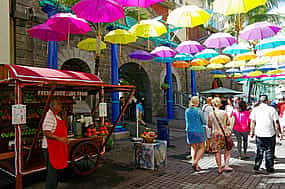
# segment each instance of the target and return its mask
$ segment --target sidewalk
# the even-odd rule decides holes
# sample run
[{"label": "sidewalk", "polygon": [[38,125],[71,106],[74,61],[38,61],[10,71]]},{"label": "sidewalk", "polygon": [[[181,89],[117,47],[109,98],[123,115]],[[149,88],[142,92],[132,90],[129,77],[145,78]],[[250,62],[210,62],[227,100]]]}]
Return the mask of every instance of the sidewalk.
[{"label": "sidewalk", "polygon": [[[187,147],[185,143],[184,133],[184,129],[171,129],[170,134],[170,140],[172,147],[168,148],[168,154],[167,167],[159,169],[158,171],[139,169],[133,168],[133,154],[132,143],[128,140],[121,140],[115,142],[113,150],[107,153],[103,156],[103,160],[100,166],[93,175],[86,177],[69,176],[61,183],[59,183],[58,189],[73,189],[82,188],[80,189],[96,188],[105,189],[103,188],[125,189],[142,188],[177,189],[181,188],[190,189],[200,189],[241,188],[247,189],[262,188],[285,188],[285,148],[284,150],[285,141],[282,141],[282,145],[277,145],[276,152],[277,159],[275,165],[275,173],[267,174],[265,170],[263,174],[257,174],[253,171],[253,167],[255,154],[255,140],[250,138],[248,153],[251,159],[245,160],[239,160],[236,147],[232,150],[230,162],[235,171],[218,175],[214,154],[205,154],[202,159],[199,165],[203,170],[198,173],[193,172],[191,165],[191,161],[185,159],[186,155]],[[31,189],[44,188],[44,180],[28,186],[27,189]],[[262,168],[265,167],[263,162]]]}]

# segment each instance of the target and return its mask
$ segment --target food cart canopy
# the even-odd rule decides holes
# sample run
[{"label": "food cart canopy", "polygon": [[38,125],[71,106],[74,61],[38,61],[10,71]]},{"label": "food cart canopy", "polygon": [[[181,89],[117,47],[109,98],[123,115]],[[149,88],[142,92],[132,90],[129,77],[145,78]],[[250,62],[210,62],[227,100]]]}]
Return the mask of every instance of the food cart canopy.
[{"label": "food cart canopy", "polygon": [[243,94],[243,92],[237,91],[231,89],[220,87],[218,88],[213,89],[206,91],[200,92],[200,94],[215,94],[228,95]]}]

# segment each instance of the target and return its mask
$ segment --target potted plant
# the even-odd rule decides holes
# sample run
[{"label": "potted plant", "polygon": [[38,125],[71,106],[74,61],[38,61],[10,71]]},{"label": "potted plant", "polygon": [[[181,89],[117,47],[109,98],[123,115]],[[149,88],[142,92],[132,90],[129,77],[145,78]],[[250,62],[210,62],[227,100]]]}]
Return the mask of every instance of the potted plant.
[{"label": "potted plant", "polygon": [[170,86],[166,83],[162,83],[161,86],[162,91],[163,90],[167,90],[169,87]]}]

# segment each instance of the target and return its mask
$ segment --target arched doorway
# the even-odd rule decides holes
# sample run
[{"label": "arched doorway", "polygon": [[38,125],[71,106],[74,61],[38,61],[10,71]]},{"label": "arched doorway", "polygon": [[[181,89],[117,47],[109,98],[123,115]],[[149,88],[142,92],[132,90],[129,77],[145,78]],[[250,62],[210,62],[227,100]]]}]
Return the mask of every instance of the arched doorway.
[{"label": "arched doorway", "polygon": [[119,79],[127,81],[130,85],[132,85],[136,86],[136,89],[135,98],[138,99],[144,98],[143,104],[144,112],[145,110],[144,120],[149,123],[152,122],[152,94],[151,90],[150,81],[147,74],[143,68],[138,64],[134,63],[126,63],[119,68]]},{"label": "arched doorway", "polygon": [[76,58],[71,58],[73,59],[70,59],[63,63],[62,68],[61,66],[61,70],[80,71],[79,72],[91,73],[91,71],[87,63],[86,63],[80,59]]}]

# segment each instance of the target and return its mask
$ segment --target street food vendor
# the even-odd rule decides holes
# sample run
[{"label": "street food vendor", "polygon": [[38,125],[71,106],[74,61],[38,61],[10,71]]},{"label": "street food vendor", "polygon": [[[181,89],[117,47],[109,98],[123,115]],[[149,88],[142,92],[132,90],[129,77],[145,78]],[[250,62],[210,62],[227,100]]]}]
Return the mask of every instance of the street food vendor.
[{"label": "street food vendor", "polygon": [[67,167],[68,163],[68,154],[67,145],[69,141],[67,137],[67,126],[64,120],[60,116],[59,114],[62,110],[62,103],[60,98],[56,97],[51,100],[50,108],[45,117],[43,124],[43,136],[44,134],[42,145],[44,156],[46,161],[47,171],[46,184],[45,189],[55,189],[57,185],[58,181],[58,175],[57,170]]}]

